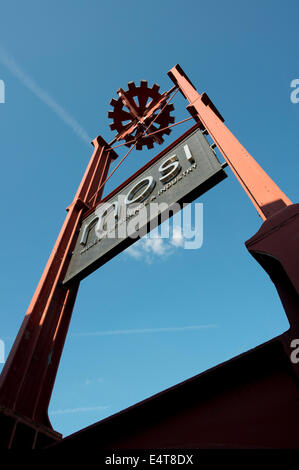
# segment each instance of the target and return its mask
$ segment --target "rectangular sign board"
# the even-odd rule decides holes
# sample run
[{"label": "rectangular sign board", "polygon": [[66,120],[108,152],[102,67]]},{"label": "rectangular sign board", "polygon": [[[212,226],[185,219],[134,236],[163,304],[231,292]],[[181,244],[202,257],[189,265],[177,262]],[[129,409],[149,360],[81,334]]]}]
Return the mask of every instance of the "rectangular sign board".
[{"label": "rectangular sign board", "polygon": [[221,181],[227,176],[209,143],[199,128],[188,132],[161,153],[117,189],[107,196],[99,206],[83,220],[77,242],[64,280],[64,284],[76,279],[81,280],[102,265],[118,254],[163,221],[170,217],[172,209],[177,212],[183,204],[189,203]]}]

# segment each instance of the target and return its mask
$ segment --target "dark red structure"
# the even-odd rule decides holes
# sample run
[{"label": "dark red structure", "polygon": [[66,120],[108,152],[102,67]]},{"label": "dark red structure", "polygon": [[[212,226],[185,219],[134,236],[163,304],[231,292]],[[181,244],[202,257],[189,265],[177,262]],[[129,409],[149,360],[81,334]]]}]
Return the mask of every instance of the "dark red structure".
[{"label": "dark red structure", "polygon": [[[299,365],[290,361],[291,341],[299,337],[299,261],[298,257],[299,205],[292,203],[255,161],[227,128],[222,117],[205,93],[199,94],[178,65],[168,73],[176,88],[180,90],[189,102],[187,109],[199,124],[211,137],[253,203],[264,222],[259,231],[246,244],[249,251],[262,266],[275,284],[290,323],[290,329],[282,335],[254,349],[79,432],[65,439],[52,430],[47,413],[49,401],[79,284],[66,288],[62,284],[70,253],[76,240],[77,231],[85,212],[91,208],[88,203],[95,194],[94,207],[100,199],[110,163],[116,155],[100,136],[94,142],[95,150],[65,222],[12,350],[1,375],[0,392],[2,445],[7,448],[39,448],[58,440],[51,450],[100,447],[104,449],[154,448],[299,448],[297,425],[299,418]],[[131,121],[125,128],[120,117],[113,116],[120,125],[118,139],[134,139],[134,145],[146,145],[146,131],[152,129],[153,122],[140,102],[138,110],[131,101]],[[156,109],[166,107],[168,95],[157,95],[151,106],[151,117]],[[119,93],[125,105],[126,93],[120,89]],[[156,135],[163,132],[161,125]]]},{"label": "dark red structure", "polygon": [[[43,447],[56,440],[61,439],[61,435],[53,430],[48,417],[48,407],[60,359],[79,285],[78,283],[68,287],[63,286],[62,282],[68,265],[71,252],[76,241],[78,227],[81,221],[83,213],[89,208],[88,201],[95,193],[106,177],[111,161],[117,156],[114,151],[105,149],[110,146],[99,136],[93,141],[94,151],[81,183],[72,203],[68,208],[68,213],[51,255],[49,259],[9,356],[2,371],[0,379],[0,414],[1,446],[5,448],[38,448]],[[96,201],[100,200],[103,189],[97,194]]]},{"label": "dark red structure", "polygon": [[[136,150],[142,150],[144,145],[149,149],[153,148],[154,141],[159,144],[163,143],[163,134],[169,135],[171,131],[168,127],[169,124],[174,122],[174,117],[170,115],[174,108],[172,104],[165,103],[172,90],[161,95],[159,92],[159,85],[154,84],[152,88],[148,88],[146,80],[142,80],[138,88],[134,82],[129,82],[126,93],[121,87],[118,91],[119,100],[112,99],[110,103],[115,110],[108,112],[108,117],[113,119],[113,123],[110,126],[111,130],[117,130],[118,133],[117,140],[124,139],[127,147],[131,147],[132,141],[136,140]],[[162,113],[157,113],[162,104],[164,108]],[[149,130],[152,135],[149,136],[145,131]],[[125,106],[129,111],[124,110]]]}]

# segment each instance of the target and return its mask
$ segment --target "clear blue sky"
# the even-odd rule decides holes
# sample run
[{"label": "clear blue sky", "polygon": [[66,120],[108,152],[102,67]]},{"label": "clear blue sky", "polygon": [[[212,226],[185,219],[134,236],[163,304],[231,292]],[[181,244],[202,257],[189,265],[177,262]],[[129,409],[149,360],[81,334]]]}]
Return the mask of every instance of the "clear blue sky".
[{"label": "clear blue sky", "polygon": [[[298,56],[298,21],[299,5],[297,1],[186,1],[168,0],[146,3],[138,1],[18,1],[12,0],[1,5],[0,58],[0,77],[6,84],[6,103],[0,105],[1,133],[0,143],[2,220],[1,241],[1,309],[0,338],[5,340],[7,356],[65,216],[65,207],[71,202],[92,150],[67,119],[71,115],[92,139],[99,134],[109,141],[113,137],[107,116],[110,99],[131,80],[147,79],[150,84],[157,82],[163,91],[173,86],[166,72],[178,62],[199,90],[207,92],[225,118],[227,125],[294,203],[298,201],[299,106],[290,102],[290,82],[299,77]],[[197,252],[179,249],[167,256],[152,253],[150,263],[146,255],[136,259],[125,252],[82,281],[48,414],[55,429],[67,435],[274,337],[289,327],[276,291],[267,276],[246,250],[244,244],[260,227],[261,221],[246,195],[228,169],[228,178],[200,199],[204,206],[204,244]],[[109,183],[107,191],[112,189],[151,158],[162,148],[149,152],[133,152]],[[175,102],[176,121],[188,117],[184,99],[177,95]],[[209,328],[191,330],[134,332],[125,330],[167,329],[214,324]],[[176,127],[166,141],[166,145],[188,128],[189,124]]]}]

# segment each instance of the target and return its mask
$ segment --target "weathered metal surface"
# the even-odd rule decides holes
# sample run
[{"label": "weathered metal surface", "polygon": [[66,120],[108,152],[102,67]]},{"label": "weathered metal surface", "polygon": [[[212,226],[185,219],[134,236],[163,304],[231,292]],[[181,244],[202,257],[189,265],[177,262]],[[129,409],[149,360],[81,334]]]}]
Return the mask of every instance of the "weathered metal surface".
[{"label": "weathered metal surface", "polygon": [[[165,154],[165,152],[140,174],[123,187],[110,198],[106,198],[103,209],[98,208],[83,221],[80,232],[64,282],[83,278],[136,241],[140,237],[172,215],[172,211],[177,212],[183,203],[189,203],[226,177],[225,173],[215,154],[201,131],[197,129],[190,135],[184,138]],[[96,227],[100,220],[101,210],[103,214],[106,208],[110,209],[109,217],[115,218],[114,209],[118,203],[118,219],[114,221],[116,230],[106,231],[107,236],[99,239],[96,232]],[[140,201],[131,208],[132,204],[128,204],[131,197],[133,201],[139,197]],[[140,198],[144,192],[144,198]],[[158,217],[158,211],[162,215]]]}]

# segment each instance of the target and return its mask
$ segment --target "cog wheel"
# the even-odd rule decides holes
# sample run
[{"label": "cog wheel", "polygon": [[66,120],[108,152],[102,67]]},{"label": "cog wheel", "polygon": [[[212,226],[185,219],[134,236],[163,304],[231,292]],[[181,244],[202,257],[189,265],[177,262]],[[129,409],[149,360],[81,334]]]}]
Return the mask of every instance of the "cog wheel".
[{"label": "cog wheel", "polygon": [[[141,80],[140,86],[136,86],[134,82],[129,82],[127,92],[120,88],[117,92],[119,96],[118,100],[112,99],[110,103],[114,110],[108,112],[108,117],[114,121],[110,126],[111,130],[116,130],[118,133],[116,140],[124,140],[131,143],[124,143],[128,148],[132,145],[132,141],[136,141],[136,150],[142,150],[144,145],[149,149],[153,148],[155,142],[159,144],[164,143],[163,134],[170,135],[171,129],[163,129],[175,121],[174,117],[170,114],[174,109],[173,104],[167,104],[159,116],[160,109],[164,106],[168,96],[168,92],[161,94],[159,92],[159,85],[155,84],[150,89],[146,80]],[[149,136],[150,133],[156,133]],[[154,120],[153,124],[150,123]]]}]

